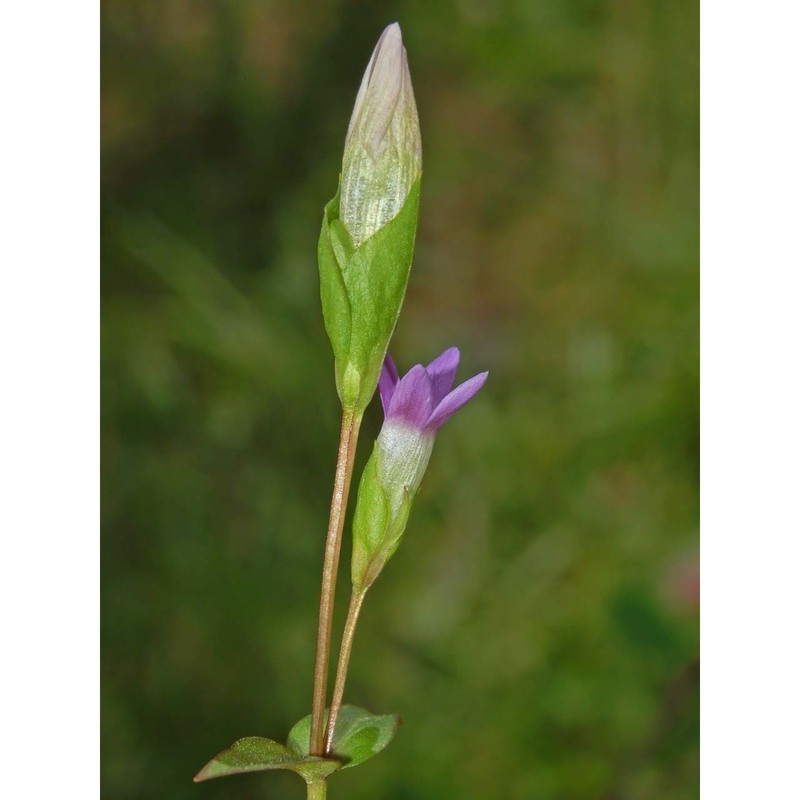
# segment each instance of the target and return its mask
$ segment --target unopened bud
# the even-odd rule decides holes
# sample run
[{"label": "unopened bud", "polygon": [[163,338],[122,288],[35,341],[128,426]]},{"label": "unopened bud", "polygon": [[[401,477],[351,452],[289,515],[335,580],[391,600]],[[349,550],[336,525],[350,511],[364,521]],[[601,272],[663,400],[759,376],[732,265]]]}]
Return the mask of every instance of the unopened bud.
[{"label": "unopened bud", "polygon": [[421,140],[418,117],[405,50],[399,25],[394,23],[386,28],[376,46],[358,92],[346,139],[343,159],[340,204],[340,217],[356,248],[369,238],[399,213],[413,185],[421,175],[422,165]]}]

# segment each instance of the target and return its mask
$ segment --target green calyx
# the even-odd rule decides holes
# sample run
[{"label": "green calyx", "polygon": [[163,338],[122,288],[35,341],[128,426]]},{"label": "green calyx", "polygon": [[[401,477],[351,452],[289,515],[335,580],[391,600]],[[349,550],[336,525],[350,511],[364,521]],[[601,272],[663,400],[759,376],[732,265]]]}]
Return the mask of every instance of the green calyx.
[{"label": "green calyx", "polygon": [[364,591],[372,585],[400,544],[407,524],[414,498],[407,487],[403,487],[399,505],[392,503],[386,489],[381,480],[380,449],[377,443],[364,469],[359,486],[357,502],[353,522],[353,551],[351,565],[351,575],[354,591]]},{"label": "green calyx", "polygon": [[384,358],[404,300],[413,255],[419,208],[420,177],[412,186],[399,214],[356,248],[339,215],[340,192],[326,205],[318,249],[321,300],[325,326],[334,352],[337,391],[344,408],[363,414],[374,393]]}]

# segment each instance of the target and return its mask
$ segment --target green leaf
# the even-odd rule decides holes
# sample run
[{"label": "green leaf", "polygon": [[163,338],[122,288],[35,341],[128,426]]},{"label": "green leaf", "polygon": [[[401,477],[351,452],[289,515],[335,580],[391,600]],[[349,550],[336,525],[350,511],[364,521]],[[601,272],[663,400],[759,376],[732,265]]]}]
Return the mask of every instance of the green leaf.
[{"label": "green leaf", "polygon": [[[395,715],[375,715],[361,708],[350,705],[342,705],[335,731],[332,752],[333,757],[342,764],[343,769],[356,766],[373,757],[386,747],[393,738],[399,724],[399,718]],[[309,750],[311,715],[300,720],[291,730],[288,739],[288,747],[299,757],[305,757]]]},{"label": "green leaf", "polygon": [[296,772],[308,783],[322,780],[341,767],[337,760],[312,757],[305,754],[301,756],[279,743],[263,737],[247,737],[237,741],[227,749],[218,754],[195,776],[194,781],[199,782],[213,778],[242,773],[279,769],[286,769]]}]

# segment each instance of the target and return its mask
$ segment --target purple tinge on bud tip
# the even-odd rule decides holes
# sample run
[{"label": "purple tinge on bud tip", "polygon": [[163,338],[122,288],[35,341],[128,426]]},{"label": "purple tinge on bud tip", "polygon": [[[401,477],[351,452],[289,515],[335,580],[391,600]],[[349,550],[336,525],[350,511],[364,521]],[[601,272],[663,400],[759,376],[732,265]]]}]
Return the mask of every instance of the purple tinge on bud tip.
[{"label": "purple tinge on bud tip", "polygon": [[458,349],[453,347],[446,350],[426,367],[417,364],[400,380],[394,361],[387,353],[379,381],[379,390],[386,421],[397,421],[421,431],[434,433],[458,410],[477,394],[486,381],[489,372],[483,372],[469,379],[451,391],[460,357]]}]

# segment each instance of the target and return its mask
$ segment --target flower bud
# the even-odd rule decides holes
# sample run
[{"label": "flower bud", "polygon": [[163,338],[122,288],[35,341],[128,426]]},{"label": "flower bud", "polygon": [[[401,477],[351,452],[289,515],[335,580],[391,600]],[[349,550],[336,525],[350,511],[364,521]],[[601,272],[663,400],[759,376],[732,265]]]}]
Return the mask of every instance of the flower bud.
[{"label": "flower bud", "polygon": [[344,409],[362,415],[375,391],[384,358],[403,303],[413,257],[418,218],[421,181],[421,148],[418,118],[399,26],[393,23],[382,34],[360,86],[347,135],[338,192],[325,207],[318,249],[321,300],[325,325],[334,353],[337,390]]},{"label": "flower bud", "polygon": [[399,25],[395,22],[386,28],[376,46],[358,92],[346,139],[342,168],[340,204],[340,217],[356,248],[399,213],[413,185],[420,176],[422,167],[421,140],[418,117],[405,50]]}]

